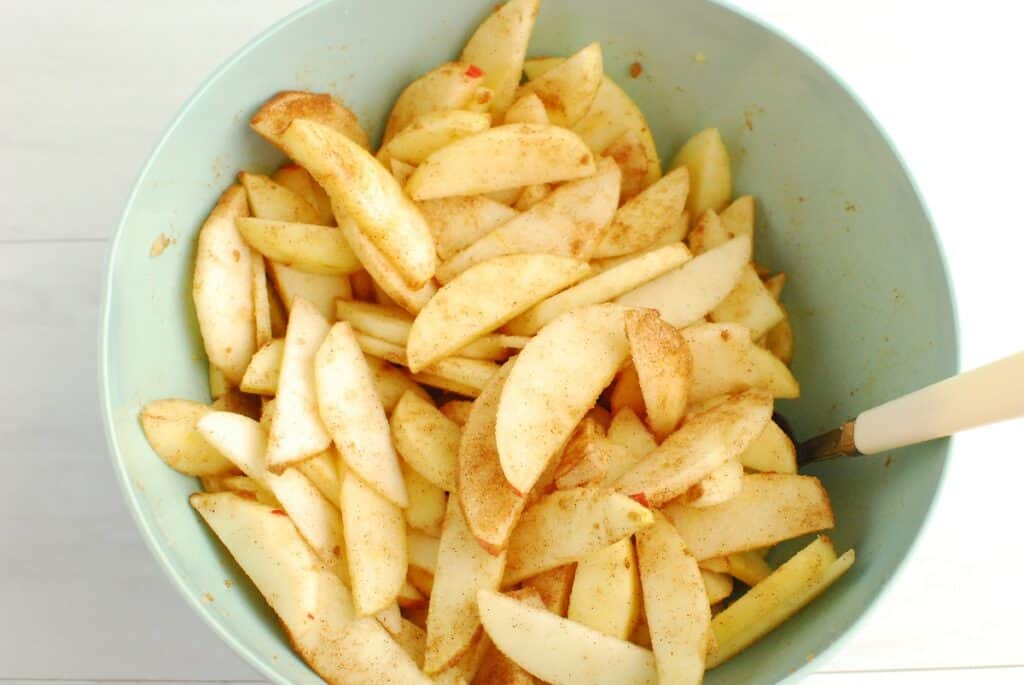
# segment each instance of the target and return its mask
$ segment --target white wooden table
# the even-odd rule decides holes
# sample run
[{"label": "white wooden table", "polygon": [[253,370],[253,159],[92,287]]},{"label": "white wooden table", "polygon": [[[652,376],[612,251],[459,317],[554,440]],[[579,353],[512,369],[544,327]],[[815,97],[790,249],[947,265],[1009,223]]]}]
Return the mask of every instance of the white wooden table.
[{"label": "white wooden table", "polygon": [[[37,0],[3,3],[0,40],[0,352],[3,365],[0,502],[0,682],[259,682],[259,678],[186,607],[143,546],[116,489],[100,427],[96,382],[97,303],[106,242],[135,175],[162,128],[203,77],[255,33],[301,4],[303,0],[178,0],[174,2]],[[864,98],[903,151],[934,213],[955,279],[967,367],[1024,349],[1024,317],[1020,317],[1020,255],[1024,248],[1021,191],[1024,133],[1019,68],[1024,62],[1020,10],[995,0],[966,3],[816,2],[812,0],[743,1],[741,5],[779,27],[825,60]],[[1019,527],[1024,426],[1017,422],[960,437],[936,518],[904,574],[843,650],[808,681],[811,685],[1024,683],[1023,594],[1016,587],[1024,560]]]}]

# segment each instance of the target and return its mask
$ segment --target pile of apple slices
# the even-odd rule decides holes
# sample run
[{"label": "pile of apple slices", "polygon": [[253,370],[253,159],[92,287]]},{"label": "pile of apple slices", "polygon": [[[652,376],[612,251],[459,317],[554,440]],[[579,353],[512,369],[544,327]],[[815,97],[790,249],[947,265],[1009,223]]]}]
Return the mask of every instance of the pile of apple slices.
[{"label": "pile of apple slices", "polygon": [[853,550],[839,556],[823,536],[774,569],[765,558],[774,544],[834,527],[830,500],[817,479],[797,474],[794,445],[772,418],[775,399],[798,397],[799,386],[789,369],[794,337],[779,296],[786,279],[752,262],[756,203],[750,195],[733,199],[728,151],[715,128],[688,140],[664,176],[645,117],[604,71],[600,45],[591,44],[566,59],[524,59],[540,0],[512,0],[485,19],[457,61],[436,68],[410,84],[397,100],[376,154],[355,115],[329,95],[289,91],[269,99],[250,121],[253,129],[291,158],[271,176],[245,172],[220,198],[199,233],[192,294],[210,370],[211,405],[177,399],[152,401],[141,410],[141,425],[155,452],[173,469],[201,478],[203,490],[189,500],[280,618],[297,654],[330,683],[687,684],[744,649],[816,597],[852,564]]}]

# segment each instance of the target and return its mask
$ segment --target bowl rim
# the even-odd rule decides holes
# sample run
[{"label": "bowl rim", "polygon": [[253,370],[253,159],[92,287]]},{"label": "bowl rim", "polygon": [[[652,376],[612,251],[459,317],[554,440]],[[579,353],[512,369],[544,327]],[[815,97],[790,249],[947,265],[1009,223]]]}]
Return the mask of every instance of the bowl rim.
[{"label": "bowl rim", "polygon": [[[130,189],[115,227],[108,240],[102,279],[99,314],[98,375],[99,400],[108,452],[124,501],[147,547],[177,591],[210,628],[254,669],[272,682],[286,685],[290,682],[261,655],[248,648],[200,599],[189,592],[183,572],[168,555],[153,524],[143,512],[143,504],[132,484],[115,435],[110,383],[110,329],[114,280],[113,265],[125,226],[150,169],[173,132],[202,98],[228,70],[279,31],[336,0],[315,0],[279,19],[253,37],[216,67],[177,110],[148,154]],[[892,153],[931,229],[936,244],[940,267],[945,283],[944,295],[950,304],[953,328],[952,348],[954,373],[962,368],[960,317],[947,254],[931,211],[909,166],[888,132],[872,111],[843,78],[812,50],[785,31],[728,0],[703,0],[729,12],[782,40],[824,72],[861,110]],[[799,666],[780,682],[792,684],[804,679],[827,663],[877,609],[893,587],[895,579],[905,571],[908,561],[916,552],[924,533],[933,523],[937,502],[942,498],[947,485],[948,462],[956,442],[952,437],[938,442],[943,450],[941,466],[935,489],[909,545],[899,554],[893,570],[847,628],[812,660]]]}]

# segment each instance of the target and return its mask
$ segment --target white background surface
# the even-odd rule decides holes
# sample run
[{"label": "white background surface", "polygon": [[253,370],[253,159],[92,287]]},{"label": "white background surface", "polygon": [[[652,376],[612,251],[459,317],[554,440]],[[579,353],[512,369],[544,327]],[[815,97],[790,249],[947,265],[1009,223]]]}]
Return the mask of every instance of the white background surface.
[{"label": "white background surface", "polygon": [[[0,682],[243,682],[259,678],[186,608],[144,547],[117,492],[104,444],[96,400],[96,308],[106,243],[131,184],[162,128],[204,76],[257,32],[303,3],[299,0],[178,0],[166,3],[119,0],[3,2],[0,43],[0,358],[4,360],[0,444],[5,463],[0,488]],[[950,260],[960,311],[964,366],[971,367],[1024,348],[1024,319],[1020,315],[1020,255],[1024,247],[1020,185],[1024,142],[1020,68],[1024,63],[1020,11],[1010,3],[825,2],[809,0],[737,3],[781,29],[829,63],[871,108],[903,152],[930,205]],[[1024,558],[1020,529],[1023,424],[1019,421],[959,438],[940,507],[905,573],[841,652],[808,681],[812,685],[1002,684],[1024,682],[1023,595],[1017,587]]]}]

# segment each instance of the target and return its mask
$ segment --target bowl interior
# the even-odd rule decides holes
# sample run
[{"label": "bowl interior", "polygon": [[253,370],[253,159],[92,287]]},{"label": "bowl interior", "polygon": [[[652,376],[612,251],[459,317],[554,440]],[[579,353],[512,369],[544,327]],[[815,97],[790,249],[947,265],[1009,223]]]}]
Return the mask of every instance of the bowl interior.
[{"label": "bowl interior", "polygon": [[[707,126],[719,126],[732,154],[736,192],[758,197],[758,260],[792,276],[784,296],[796,333],[795,371],[803,386],[803,398],[779,404],[800,437],[810,435],[879,402],[956,372],[956,331],[949,289],[940,252],[925,211],[897,156],[860,106],[822,67],[776,34],[727,9],[695,0],[623,4],[610,0],[592,0],[585,10],[568,0],[545,0],[531,46],[532,55],[567,54],[596,39],[603,44],[606,69],[636,100],[648,118],[665,159],[692,133]],[[454,58],[466,37],[494,3],[441,0],[425,3],[385,0],[369,4],[342,0],[315,3],[262,35],[207,81],[173,123],[139,178],[112,244],[102,326],[101,369],[104,409],[117,472],[148,543],[188,599],[229,642],[265,674],[280,682],[317,682],[316,678],[291,652],[269,609],[186,503],[197,482],[167,469],[147,446],[136,417],[142,403],[165,396],[208,400],[205,366],[190,297],[191,264],[198,226],[236,170],[270,171],[282,157],[246,128],[247,118],[272,92],[302,87],[334,93],[355,110],[374,136],[402,85],[435,64]],[[709,675],[708,685],[778,682],[803,669],[853,625],[895,572],[920,530],[939,483],[949,445],[939,441],[899,453],[817,467],[834,500],[838,524],[833,536],[838,548],[857,547],[858,563],[826,597],[739,657]],[[175,240],[160,257],[150,257],[150,246],[160,233]],[[641,62],[643,75],[629,78],[629,64]]]}]

